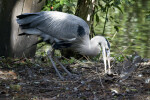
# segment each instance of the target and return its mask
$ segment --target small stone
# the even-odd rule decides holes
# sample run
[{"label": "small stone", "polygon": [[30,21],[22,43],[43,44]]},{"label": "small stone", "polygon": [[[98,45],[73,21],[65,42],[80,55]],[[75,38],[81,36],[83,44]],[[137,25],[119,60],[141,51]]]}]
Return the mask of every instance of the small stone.
[{"label": "small stone", "polygon": [[81,81],[81,84],[85,84],[85,82],[83,81]]},{"label": "small stone", "polygon": [[145,81],[145,83],[150,83],[150,78],[147,78]]},{"label": "small stone", "polygon": [[77,87],[74,87],[74,91],[78,91]]},{"label": "small stone", "polygon": [[66,90],[69,90],[68,86],[67,88],[66,86]]},{"label": "small stone", "polygon": [[138,77],[142,77],[144,75],[140,74],[139,73]]}]

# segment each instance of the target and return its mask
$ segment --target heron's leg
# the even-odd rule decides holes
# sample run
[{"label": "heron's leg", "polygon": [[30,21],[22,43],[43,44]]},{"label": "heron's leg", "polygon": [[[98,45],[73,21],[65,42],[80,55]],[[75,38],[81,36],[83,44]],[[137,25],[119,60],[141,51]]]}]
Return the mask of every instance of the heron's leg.
[{"label": "heron's leg", "polygon": [[64,79],[57,68],[54,61],[53,61],[52,57],[54,54],[54,50],[55,52],[54,48],[50,53],[50,49],[47,53],[49,58],[56,72],[62,81],[63,79],[64,81]]},{"label": "heron's leg", "polygon": [[62,67],[69,76],[72,76],[72,72],[71,74],[63,65],[57,58],[56,56],[55,58],[56,62]]}]

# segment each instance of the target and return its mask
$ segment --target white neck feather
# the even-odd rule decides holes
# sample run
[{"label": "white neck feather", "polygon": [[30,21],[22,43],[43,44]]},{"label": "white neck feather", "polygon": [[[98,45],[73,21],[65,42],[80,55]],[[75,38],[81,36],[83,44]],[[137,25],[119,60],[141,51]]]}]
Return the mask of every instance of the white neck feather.
[{"label": "white neck feather", "polygon": [[99,54],[101,49],[99,45],[99,44],[101,41],[96,39],[95,37],[90,40],[89,37],[85,37],[82,42],[83,43],[78,46],[80,47],[75,49],[81,54],[89,56],[95,56]]}]

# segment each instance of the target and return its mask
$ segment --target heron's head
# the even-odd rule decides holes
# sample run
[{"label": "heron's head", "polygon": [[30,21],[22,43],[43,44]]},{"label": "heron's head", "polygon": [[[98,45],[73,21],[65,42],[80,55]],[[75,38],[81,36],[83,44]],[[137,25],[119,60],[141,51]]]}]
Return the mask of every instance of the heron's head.
[{"label": "heron's head", "polygon": [[[110,69],[110,44],[108,40],[104,37],[102,36],[96,36],[90,40],[92,41],[92,42],[96,44],[97,47],[102,49],[102,53],[104,62],[105,69],[105,73],[107,73],[106,69],[107,67],[106,61],[108,61],[108,65]],[[107,72],[110,73],[110,71]],[[100,52],[99,51],[99,53],[100,53]]]},{"label": "heron's head", "polygon": [[105,51],[106,53],[107,58],[109,55],[110,57],[110,44],[108,40],[106,38],[102,37],[103,39],[102,38],[103,42],[102,40],[99,44],[101,47],[103,52],[103,56]]},{"label": "heron's head", "polygon": [[96,45],[100,46],[102,49],[102,53],[107,55],[108,57],[110,54],[110,43],[109,42],[105,37],[101,36],[96,36],[90,40],[94,43],[96,43]]}]

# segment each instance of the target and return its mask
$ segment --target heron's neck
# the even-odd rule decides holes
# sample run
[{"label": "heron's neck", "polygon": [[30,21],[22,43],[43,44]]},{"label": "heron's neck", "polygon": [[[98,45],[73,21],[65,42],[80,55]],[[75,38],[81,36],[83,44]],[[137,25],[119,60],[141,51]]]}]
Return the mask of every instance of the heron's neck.
[{"label": "heron's neck", "polygon": [[83,44],[80,44],[78,51],[79,53],[84,55],[91,56],[95,56],[99,54],[100,52],[100,46],[98,46],[98,45],[94,40],[93,42],[91,38],[91,40],[88,38],[82,39],[85,40],[81,43]]}]

